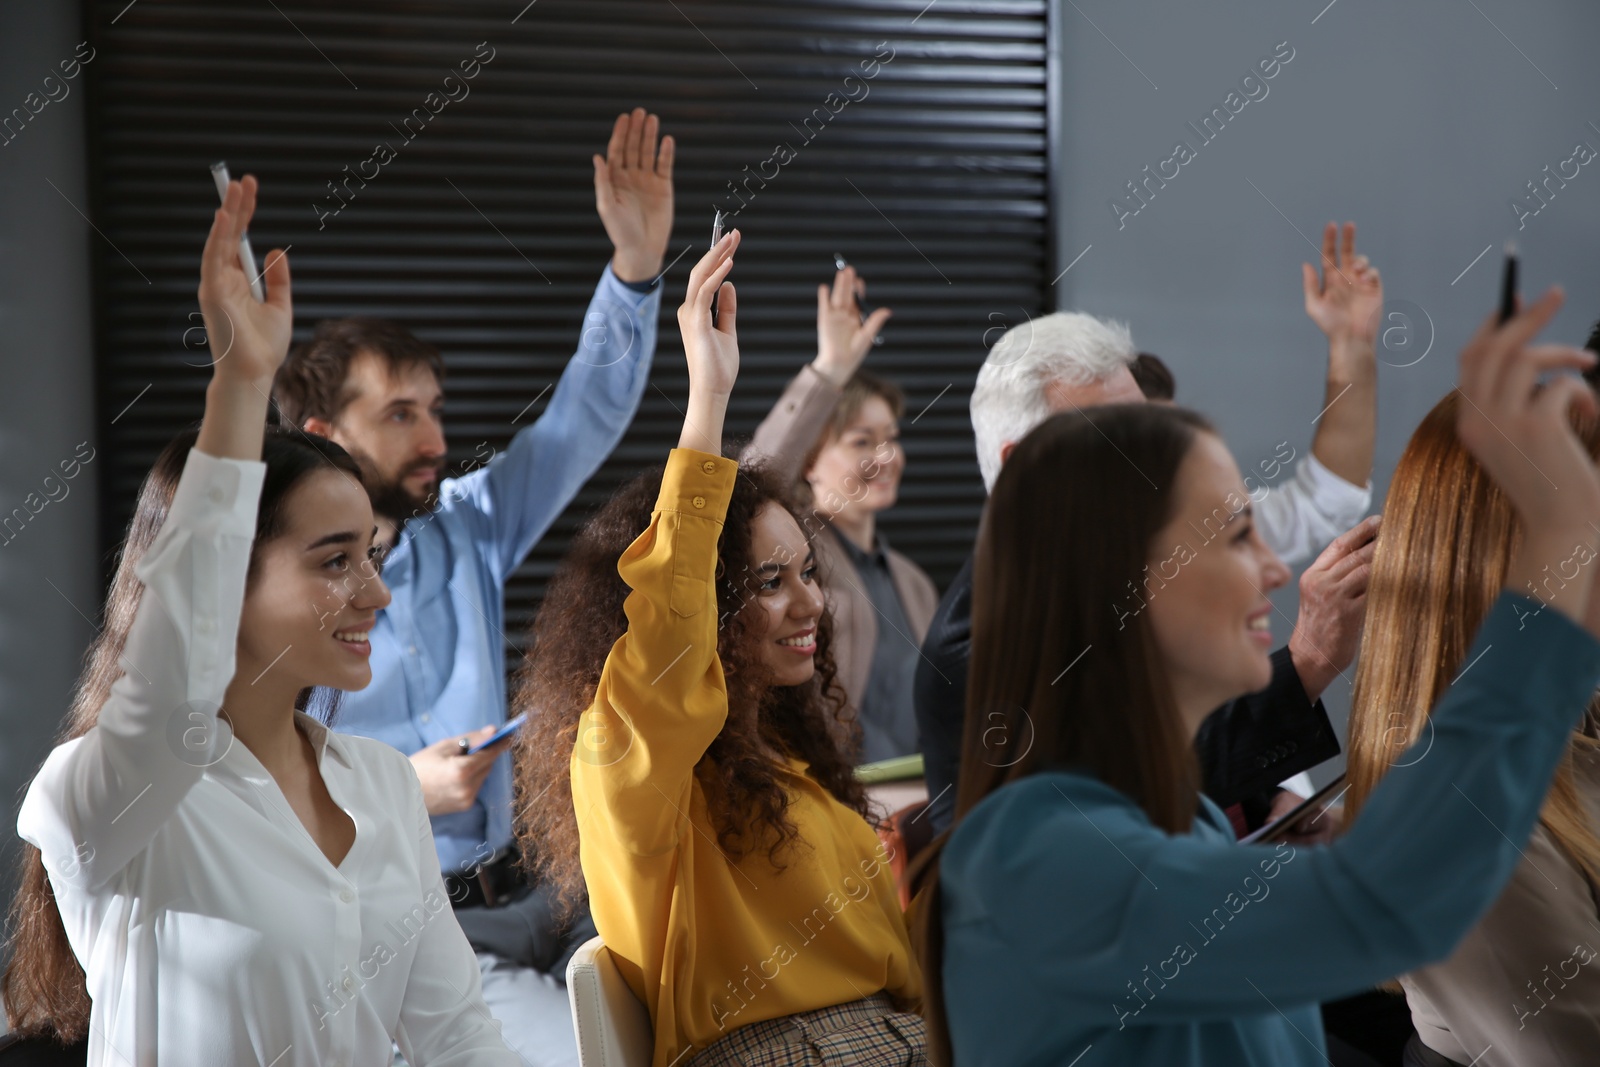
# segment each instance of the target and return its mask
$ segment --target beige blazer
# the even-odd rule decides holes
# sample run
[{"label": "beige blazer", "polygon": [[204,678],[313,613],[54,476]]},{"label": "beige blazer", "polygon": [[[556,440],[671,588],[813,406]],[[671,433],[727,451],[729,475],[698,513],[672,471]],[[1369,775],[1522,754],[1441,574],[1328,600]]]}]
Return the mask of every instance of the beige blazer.
[{"label": "beige blazer", "polygon": [[[882,620],[856,578],[854,566],[830,527],[812,539],[825,599],[834,622],[834,657],[839,681],[852,709],[859,708],[868,680]],[[805,458],[823,433],[843,392],[808,365],[792,380],[741,456],[741,462],[761,463],[790,485],[802,482]],[[938,592],[931,579],[914,562],[890,547],[885,553],[893,583],[912,631],[907,636],[920,647],[938,604]],[[819,514],[811,527],[826,523]]]},{"label": "beige blazer", "polygon": [[[1540,825],[1523,851],[1524,856],[1500,898],[1447,959],[1401,978],[1419,1036],[1429,1047],[1461,1064],[1474,1063],[1476,1067],[1559,1067],[1600,1062],[1600,910],[1582,874]],[[1600,759],[1582,758],[1574,762],[1575,779],[1593,817],[1600,826]]]}]

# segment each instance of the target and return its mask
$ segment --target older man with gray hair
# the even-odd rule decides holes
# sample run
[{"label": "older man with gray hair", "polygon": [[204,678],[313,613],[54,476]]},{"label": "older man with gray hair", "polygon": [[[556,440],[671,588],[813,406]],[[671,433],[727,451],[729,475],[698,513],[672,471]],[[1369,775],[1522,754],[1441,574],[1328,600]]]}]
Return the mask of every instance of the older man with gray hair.
[{"label": "older man with gray hair", "polygon": [[[1260,822],[1273,810],[1277,783],[1337,755],[1340,747],[1318,697],[1355,657],[1377,521],[1366,520],[1336,539],[1302,576],[1300,616],[1288,645],[1273,654],[1273,680],[1266,690],[1233,701],[1210,716],[1195,740],[1208,795],[1230,811],[1239,829]],[[1299,471],[1276,488],[1251,489],[1255,518],[1267,543],[1290,558],[1310,553],[1321,530],[1336,532],[1358,521],[1371,500],[1368,487],[1375,429],[1375,328],[1382,298],[1376,271],[1353,252],[1354,227],[1347,227],[1341,265],[1333,259],[1336,228],[1330,223],[1323,245],[1329,268],[1326,284],[1306,265],[1306,310],[1330,336],[1329,393],[1349,402],[1332,423],[1325,421]],[[978,375],[970,404],[980,470],[989,489],[1016,444],[1051,415],[1100,404],[1144,402],[1129,365],[1139,356],[1126,326],[1081,313],[1062,311],[1012,328],[995,343]],[[946,592],[926,635],[915,681],[915,703],[931,802],[927,817],[935,834],[952,824],[960,761],[971,628],[971,559]],[[996,738],[983,733],[984,759],[1019,758],[1003,749],[1028,743],[1026,738]]]}]

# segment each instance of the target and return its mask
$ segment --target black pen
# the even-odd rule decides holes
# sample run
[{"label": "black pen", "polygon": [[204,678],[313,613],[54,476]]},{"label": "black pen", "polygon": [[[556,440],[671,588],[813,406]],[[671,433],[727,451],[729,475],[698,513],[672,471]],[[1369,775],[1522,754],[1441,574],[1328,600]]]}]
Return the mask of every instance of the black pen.
[{"label": "black pen", "polygon": [[1502,288],[1498,322],[1502,326],[1514,315],[1518,283],[1518,261],[1515,241],[1508,239],[1504,247],[1505,256],[1502,280]]}]

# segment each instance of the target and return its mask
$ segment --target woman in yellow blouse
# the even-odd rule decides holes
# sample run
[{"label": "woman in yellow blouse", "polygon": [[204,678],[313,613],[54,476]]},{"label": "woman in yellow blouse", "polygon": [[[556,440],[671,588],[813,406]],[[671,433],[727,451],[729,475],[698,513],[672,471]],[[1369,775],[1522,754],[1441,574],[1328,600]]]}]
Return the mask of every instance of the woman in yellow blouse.
[{"label": "woman in yellow blouse", "polygon": [[679,315],[691,391],[682,435],[665,468],[630,482],[587,524],[546,596],[517,702],[532,713],[517,753],[522,847],[567,902],[581,899],[585,883],[596,926],[634,992],[648,1005],[655,1028],[654,1066],[729,1064],[924,1064],[921,985],[888,862],[892,858],[868,821],[866,794],[850,772],[849,737],[829,649],[831,635],[810,548],[777,480],[720,456],[724,412],[737,373],[736,296],[727,278],[740,237],[734,230],[696,265]]}]

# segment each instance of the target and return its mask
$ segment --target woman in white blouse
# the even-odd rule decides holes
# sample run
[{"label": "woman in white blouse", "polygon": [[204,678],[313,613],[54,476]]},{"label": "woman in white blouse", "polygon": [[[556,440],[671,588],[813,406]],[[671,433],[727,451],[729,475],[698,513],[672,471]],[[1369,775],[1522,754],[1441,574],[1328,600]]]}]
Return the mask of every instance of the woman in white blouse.
[{"label": "woman in white blouse", "polygon": [[3,984],[8,1014],[18,1031],[87,1041],[90,1065],[319,1064],[345,1066],[390,1064],[395,1041],[411,1064],[521,1064],[503,1043],[481,999],[477,964],[446,899],[420,789],[406,757],[379,742],[331,732],[301,711],[313,686],[354,691],[371,681],[366,633],[390,596],[372,566],[375,525],[356,465],[324,439],[263,433],[272,376],[288,351],[292,317],[287,260],[278,251],[267,256],[267,302],[254,301],[236,250],[254,211],[256,183],[248,178],[230,185],[205,247],[199,299],[215,361],[202,425],[190,451],[176,441],[147,480],[66,733],[28,790],[17,825],[29,848],[23,887],[13,908],[13,959]]}]

